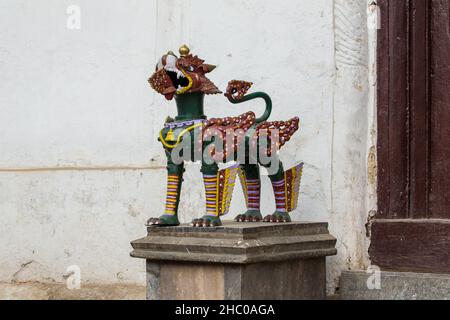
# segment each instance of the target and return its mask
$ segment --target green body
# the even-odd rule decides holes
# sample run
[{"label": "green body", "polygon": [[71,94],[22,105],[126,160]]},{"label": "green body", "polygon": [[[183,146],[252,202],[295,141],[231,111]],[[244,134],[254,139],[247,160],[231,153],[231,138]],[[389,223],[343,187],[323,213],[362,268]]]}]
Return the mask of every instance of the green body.
[{"label": "green body", "polygon": [[175,99],[177,107],[178,114],[175,119],[177,121],[191,120],[198,119],[206,119],[206,115],[204,113],[204,93],[189,93],[191,94],[175,95]]}]

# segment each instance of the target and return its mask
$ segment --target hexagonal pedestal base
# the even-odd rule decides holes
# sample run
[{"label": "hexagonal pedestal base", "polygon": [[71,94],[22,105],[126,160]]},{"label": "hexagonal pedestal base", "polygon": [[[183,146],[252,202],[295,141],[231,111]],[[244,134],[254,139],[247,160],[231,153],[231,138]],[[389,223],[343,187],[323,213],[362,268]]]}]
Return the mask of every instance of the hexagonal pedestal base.
[{"label": "hexagonal pedestal base", "polygon": [[245,223],[226,223],[220,228],[195,228],[185,225],[177,227],[158,228],[154,227],[148,228],[148,237],[131,242],[134,249],[130,256],[147,259],[147,299],[184,299],[188,300],[209,299],[324,299],[326,282],[325,257],[336,254],[335,244],[336,239],[329,234],[326,223],[294,223],[285,224]]}]

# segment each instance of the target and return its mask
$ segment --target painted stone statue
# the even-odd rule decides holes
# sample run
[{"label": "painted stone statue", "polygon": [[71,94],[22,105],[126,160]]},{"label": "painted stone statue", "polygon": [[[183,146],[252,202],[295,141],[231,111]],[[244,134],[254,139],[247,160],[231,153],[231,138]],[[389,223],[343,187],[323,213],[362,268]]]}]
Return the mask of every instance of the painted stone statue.
[{"label": "painted stone statue", "polygon": [[[212,65],[207,64],[200,58],[191,54],[188,46],[182,46],[179,50],[179,57],[172,52],[165,54],[157,63],[155,73],[150,77],[149,82],[152,88],[169,100],[175,98],[178,114],[174,119],[168,118],[159,135],[159,140],[163,145],[167,159],[167,189],[165,211],[162,216],[148,219],[147,225],[164,226],[179,225],[178,211],[185,161],[201,161],[206,200],[206,211],[191,222],[194,227],[213,227],[222,225],[220,217],[228,212],[235,182],[238,176],[242,185],[248,210],[234,218],[238,222],[273,222],[282,223],[291,221],[290,214],[297,206],[303,163],[285,171],[276,151],[285,144],[299,128],[299,119],[296,117],[286,121],[267,122],[272,110],[271,98],[264,92],[247,93],[253,83],[234,80],[229,82],[225,95],[231,103],[236,104],[259,98],[265,100],[266,108],[264,114],[258,119],[253,112],[248,112],[236,117],[216,118],[208,119],[204,113],[204,96],[223,93],[205,76],[216,68]],[[274,192],[277,211],[263,218],[260,208],[261,192],[260,165],[267,168]],[[233,162],[236,164],[219,171],[219,163]]]}]

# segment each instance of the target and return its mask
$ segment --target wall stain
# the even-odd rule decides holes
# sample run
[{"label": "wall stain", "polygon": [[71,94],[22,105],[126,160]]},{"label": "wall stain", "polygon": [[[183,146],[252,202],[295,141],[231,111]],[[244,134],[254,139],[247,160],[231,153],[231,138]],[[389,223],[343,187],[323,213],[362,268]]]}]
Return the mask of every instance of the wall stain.
[{"label": "wall stain", "polygon": [[371,186],[376,186],[377,180],[377,167],[376,150],[375,146],[372,146],[369,151],[367,167],[368,173],[368,181]]},{"label": "wall stain", "polygon": [[367,238],[371,238],[371,228],[376,216],[376,210],[371,210],[368,215],[366,225],[365,223],[366,235]]}]

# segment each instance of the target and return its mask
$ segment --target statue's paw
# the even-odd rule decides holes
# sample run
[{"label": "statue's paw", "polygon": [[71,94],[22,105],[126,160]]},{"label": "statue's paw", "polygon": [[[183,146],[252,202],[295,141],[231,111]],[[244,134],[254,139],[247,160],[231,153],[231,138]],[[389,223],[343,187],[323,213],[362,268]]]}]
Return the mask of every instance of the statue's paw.
[{"label": "statue's paw", "polygon": [[164,215],[158,218],[151,218],[147,220],[146,226],[178,226],[180,223],[177,217],[178,216],[170,215]]},{"label": "statue's paw", "polygon": [[214,227],[221,226],[222,224],[220,218],[215,216],[210,216],[206,215],[201,218],[197,219],[195,219],[191,222],[191,226],[196,227]]},{"label": "statue's paw", "polygon": [[280,212],[275,212],[275,213],[271,215],[266,215],[268,216],[264,217],[263,222],[280,223],[287,223],[291,222],[291,219],[288,213]]},{"label": "statue's paw", "polygon": [[236,216],[234,220],[236,222],[257,222],[261,220],[259,219],[258,221],[258,218],[250,216],[247,216],[243,214],[239,214],[241,215]]},{"label": "statue's paw", "polygon": [[250,210],[243,214],[241,214],[235,217],[234,221],[239,222],[259,222],[263,219],[261,214],[259,210]]}]

